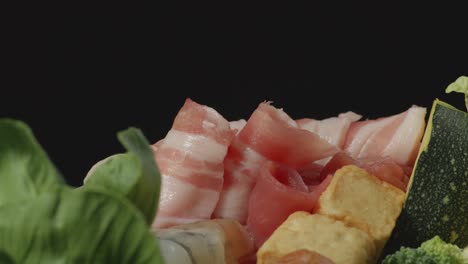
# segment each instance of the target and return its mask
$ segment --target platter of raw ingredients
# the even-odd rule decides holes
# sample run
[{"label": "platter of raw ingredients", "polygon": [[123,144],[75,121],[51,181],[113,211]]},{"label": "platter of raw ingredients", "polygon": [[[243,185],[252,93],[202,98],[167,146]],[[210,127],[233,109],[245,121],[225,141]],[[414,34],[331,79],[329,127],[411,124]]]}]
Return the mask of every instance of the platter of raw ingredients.
[{"label": "platter of raw ingredients", "polygon": [[441,87],[441,91],[466,98],[467,109],[459,109],[434,97],[433,105],[413,105],[397,113],[372,119],[367,118],[368,113],[355,113],[353,109],[324,119],[296,118],[269,101],[260,102],[251,115],[239,120],[228,120],[216,109],[188,98],[183,102],[164,138],[150,143],[141,129],[133,127],[115,133],[123,149],[90,167],[81,187],[71,187],[46,153],[48,149],[34,137],[34,129],[22,121],[8,118],[0,118],[0,263],[175,263],[179,264],[256,263],[329,263],[342,264],[383,263],[388,264],[417,263],[468,264],[468,88],[468,77],[462,76],[447,87]]}]

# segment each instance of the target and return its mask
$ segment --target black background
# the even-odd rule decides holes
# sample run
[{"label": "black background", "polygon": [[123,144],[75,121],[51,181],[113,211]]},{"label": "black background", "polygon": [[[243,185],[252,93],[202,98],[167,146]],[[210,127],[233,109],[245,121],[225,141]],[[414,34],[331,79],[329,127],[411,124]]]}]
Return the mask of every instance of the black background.
[{"label": "black background", "polygon": [[336,3],[326,5],[318,2],[309,6],[271,6],[202,4],[198,3],[146,6],[62,7],[46,8],[48,12],[36,12],[35,8],[20,9],[20,16],[14,16],[6,23],[12,36],[4,39],[11,44],[7,52],[12,58],[7,75],[14,72],[13,83],[2,87],[0,116],[21,119],[28,123],[49,155],[71,184],[79,185],[87,171],[95,162],[111,154],[123,151],[115,136],[117,131],[133,126],[141,128],[151,143],[167,134],[174,117],[186,98],[211,106],[230,120],[248,117],[261,101],[271,100],[294,118],[310,117],[320,119],[351,110],[370,118],[400,113],[415,104],[429,108],[436,96],[462,109],[462,96],[446,95],[443,89],[460,75],[467,74],[466,17],[460,7],[418,6],[412,7],[395,3],[380,4]]}]

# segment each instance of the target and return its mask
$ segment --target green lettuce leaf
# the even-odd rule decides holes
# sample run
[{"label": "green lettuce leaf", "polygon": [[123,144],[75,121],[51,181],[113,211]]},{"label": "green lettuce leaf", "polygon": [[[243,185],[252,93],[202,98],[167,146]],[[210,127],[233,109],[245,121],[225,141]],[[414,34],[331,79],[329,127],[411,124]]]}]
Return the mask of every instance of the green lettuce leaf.
[{"label": "green lettuce leaf", "polygon": [[23,122],[10,119],[2,119],[0,121],[0,206],[11,202],[35,197],[57,186],[64,184],[64,180],[59,172],[49,159],[47,155],[36,140],[30,128]]},{"label": "green lettuce leaf", "polygon": [[128,153],[114,155],[93,166],[86,178],[84,188],[103,188],[114,192],[125,197],[133,203],[144,215],[147,223],[151,224],[156,214],[160,192],[160,174],[154,159],[150,144],[138,128],[131,128],[118,133],[118,139],[128,151]]},{"label": "green lettuce leaf", "polygon": [[156,240],[149,230],[141,213],[124,199],[110,192],[82,189],[78,190],[62,187],[53,191],[42,194],[27,203],[19,204],[11,203],[0,207],[0,249],[4,252],[4,256],[0,255],[0,262],[5,259],[4,263],[40,264],[63,263],[130,263],[134,264],[163,263]]},{"label": "green lettuce leaf", "polygon": [[468,111],[468,77],[466,76],[460,76],[457,80],[449,85],[446,89],[445,93],[456,92],[463,93],[465,96],[465,104]]},{"label": "green lettuce leaf", "polygon": [[0,264],[14,264],[13,260],[4,252],[3,253],[0,249]]}]

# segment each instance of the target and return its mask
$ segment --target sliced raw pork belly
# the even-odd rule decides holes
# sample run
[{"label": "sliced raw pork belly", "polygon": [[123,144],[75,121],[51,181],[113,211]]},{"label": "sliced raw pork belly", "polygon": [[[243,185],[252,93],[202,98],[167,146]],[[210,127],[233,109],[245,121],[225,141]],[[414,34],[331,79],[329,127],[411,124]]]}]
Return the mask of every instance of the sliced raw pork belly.
[{"label": "sliced raw pork belly", "polygon": [[295,168],[307,165],[312,162],[332,155],[339,150],[316,134],[299,128],[296,122],[280,109],[277,109],[268,103],[261,103],[253,113],[244,127],[238,134],[240,141],[265,157],[269,160]]},{"label": "sliced raw pork belly", "polygon": [[255,184],[258,172],[267,159],[243,143],[236,137],[229,148],[228,153],[224,162],[224,180],[223,187],[219,201],[213,215],[216,218],[225,218],[234,219],[243,224],[245,223],[247,216],[247,206],[250,194]]},{"label": "sliced raw pork belly", "polygon": [[158,148],[162,145],[163,141],[163,139],[160,140],[150,146],[153,152],[153,153],[155,157]]},{"label": "sliced raw pork belly", "polygon": [[310,189],[304,182],[299,174],[296,170],[270,162],[263,166],[260,172],[259,177],[250,197],[248,211],[247,227],[254,237],[255,244],[258,249],[271,235],[277,227],[278,227],[287,219],[289,215],[297,211],[305,211],[312,212],[320,195],[327,187],[332,177],[326,179],[320,184]]},{"label": "sliced raw pork belly", "polygon": [[422,136],[424,132],[425,122],[426,108],[413,106],[405,112],[395,115],[372,120],[362,121],[358,121],[351,124],[346,139],[344,149],[354,158],[360,159],[365,158],[374,158],[389,157],[398,163],[404,165],[413,165],[416,158]]},{"label": "sliced raw pork belly", "polygon": [[352,123],[362,118],[362,116],[353,112],[349,111],[348,112],[339,114],[338,117],[331,117],[326,119],[320,120],[310,119],[308,118],[300,119],[296,121],[300,128],[304,129],[317,134],[331,144],[341,149],[343,147],[346,137],[346,135],[351,124]]},{"label": "sliced raw pork belly", "polygon": [[406,191],[407,186],[411,172],[411,166],[398,164],[389,157],[375,158],[366,158],[357,160],[343,152],[335,154],[331,160],[322,168],[319,179],[323,179],[327,176],[335,173],[335,171],[346,165],[355,165],[365,169],[369,173],[386,182],[404,191]]},{"label": "sliced raw pork belly", "polygon": [[223,173],[224,169],[223,162],[235,131],[231,130],[229,122],[213,109],[199,104],[188,98],[174,120],[173,126],[164,139],[154,147],[156,161],[162,176],[162,182],[161,195],[158,213],[153,225],[154,228],[160,228],[182,223],[187,223],[203,219],[209,219],[217,203],[223,184]]},{"label": "sliced raw pork belly", "polygon": [[236,130],[236,134],[238,134],[240,132],[247,122],[245,119],[240,119],[235,121],[231,121],[229,122],[231,129],[232,129]]},{"label": "sliced raw pork belly", "polygon": [[235,138],[229,148],[227,156],[224,162],[225,166],[223,190],[218,204],[213,216],[217,218],[230,218],[235,219],[244,224],[247,217],[247,206],[251,191],[255,184],[257,176],[264,163],[268,161],[274,161],[280,164],[284,164],[294,168],[300,166],[311,163],[316,160],[332,155],[339,150],[312,132],[310,132],[299,128],[294,120],[289,117],[285,112],[272,106],[265,102],[260,104]]},{"label": "sliced raw pork belly", "polygon": [[[350,124],[359,120],[363,117],[362,116],[353,112],[349,111],[344,113],[339,114],[338,117],[332,117],[321,120],[318,120],[307,118],[296,120],[296,121],[300,128],[307,130],[311,132],[315,133],[328,142],[333,145],[341,149],[342,149],[345,142],[346,136],[350,126]],[[324,166],[330,159],[332,157],[327,157],[313,163],[313,166],[318,165]],[[306,165],[308,166],[300,169],[303,171],[310,171],[310,165]],[[300,173],[303,175],[303,172]]]}]

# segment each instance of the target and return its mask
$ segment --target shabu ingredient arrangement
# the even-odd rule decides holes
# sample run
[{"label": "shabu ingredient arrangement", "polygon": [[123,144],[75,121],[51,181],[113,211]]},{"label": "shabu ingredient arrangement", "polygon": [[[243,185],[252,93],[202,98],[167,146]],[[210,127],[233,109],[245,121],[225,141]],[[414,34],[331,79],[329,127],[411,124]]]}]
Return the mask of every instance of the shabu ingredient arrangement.
[{"label": "shabu ingredient arrangement", "polygon": [[[66,185],[61,175],[34,137],[29,127],[20,121],[0,118],[0,263],[336,263],[467,263],[467,250],[462,250],[468,243],[468,114],[436,99],[431,109],[414,105],[400,113],[371,120],[351,111],[321,120],[309,118],[295,119],[269,102],[261,102],[248,118],[230,122],[214,109],[187,99],[176,116],[165,138],[151,145],[139,129],[130,128],[116,135],[127,151],[104,159],[90,169],[81,187],[75,188]],[[468,108],[468,77],[461,76],[445,90],[464,93]]]}]

